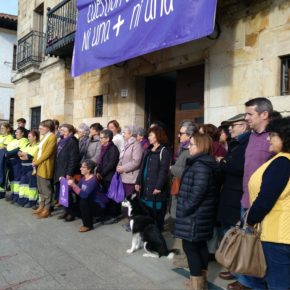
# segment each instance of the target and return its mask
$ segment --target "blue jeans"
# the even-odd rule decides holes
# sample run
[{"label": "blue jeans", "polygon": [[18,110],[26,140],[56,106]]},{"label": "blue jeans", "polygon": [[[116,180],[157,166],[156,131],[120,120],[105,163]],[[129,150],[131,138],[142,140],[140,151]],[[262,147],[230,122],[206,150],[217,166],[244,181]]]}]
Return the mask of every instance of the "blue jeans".
[{"label": "blue jeans", "polygon": [[[264,278],[259,278],[251,276],[243,275],[238,275],[238,279],[237,279],[240,283],[248,288],[258,290],[267,289],[266,285],[265,280]],[[287,290],[287,287],[286,289],[283,290]]]},{"label": "blue jeans", "polygon": [[280,290],[289,289],[290,285],[290,244],[283,244],[266,242],[262,242],[264,252],[267,264],[267,272],[265,278],[266,281],[270,290]]},{"label": "blue jeans", "polygon": [[[267,265],[267,270],[265,278],[259,278],[243,275],[239,275],[238,281],[245,286],[257,290],[263,289],[278,290],[284,290],[289,289],[290,285],[290,245],[274,243],[266,242],[262,242],[265,257]],[[267,289],[266,284],[268,287]]]}]

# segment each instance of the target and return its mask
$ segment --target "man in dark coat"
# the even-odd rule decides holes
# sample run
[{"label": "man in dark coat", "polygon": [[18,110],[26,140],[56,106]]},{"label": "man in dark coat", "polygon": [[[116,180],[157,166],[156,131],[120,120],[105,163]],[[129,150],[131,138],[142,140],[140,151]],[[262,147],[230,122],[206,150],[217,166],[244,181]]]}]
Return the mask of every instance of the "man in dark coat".
[{"label": "man in dark coat", "polygon": [[[221,223],[222,229],[222,234],[223,234],[232,227],[240,220],[241,206],[240,200],[243,194],[243,184],[242,186],[244,172],[245,152],[249,140],[250,132],[244,114],[240,114],[231,118],[227,121],[232,139],[229,145],[229,149],[225,158],[220,160],[220,167],[224,182],[222,188],[220,195],[218,214],[218,219]],[[225,272],[220,272],[219,277],[225,279],[230,279],[234,277],[226,270]]]},{"label": "man in dark coat", "polygon": [[[17,120],[17,128],[23,128],[24,132],[24,137],[26,138],[28,137],[28,133],[31,131],[25,128],[26,124],[26,120],[24,118],[20,118],[18,119]],[[15,133],[16,131],[15,129],[13,136],[14,135],[15,138]]]}]

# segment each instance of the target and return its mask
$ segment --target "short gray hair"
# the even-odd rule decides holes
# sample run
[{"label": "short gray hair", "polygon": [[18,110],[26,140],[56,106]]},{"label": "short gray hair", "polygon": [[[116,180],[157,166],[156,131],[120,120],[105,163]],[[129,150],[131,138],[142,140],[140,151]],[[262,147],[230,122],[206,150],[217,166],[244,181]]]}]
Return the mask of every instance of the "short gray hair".
[{"label": "short gray hair", "polygon": [[147,136],[147,132],[146,129],[142,128],[143,127],[138,127],[137,130],[137,135],[144,137]]},{"label": "short gray hair", "polygon": [[180,125],[181,127],[185,127],[186,129],[185,133],[189,136],[191,136],[198,131],[198,127],[193,121],[189,120],[183,120]]},{"label": "short gray hair", "polygon": [[125,126],[124,126],[123,130],[127,130],[126,129],[130,132],[133,137],[137,137],[137,130],[136,126],[132,125],[127,125]]},{"label": "short gray hair", "polygon": [[258,97],[260,98],[255,98],[248,101],[245,104],[246,107],[255,106],[256,106],[255,111],[259,114],[263,113],[264,112],[268,112],[270,118],[272,116],[273,112],[273,106],[270,100],[266,98],[262,97]]},{"label": "short gray hair", "polygon": [[84,132],[85,135],[88,136],[90,132],[89,126],[87,124],[83,123],[82,123],[78,126],[78,130]]}]

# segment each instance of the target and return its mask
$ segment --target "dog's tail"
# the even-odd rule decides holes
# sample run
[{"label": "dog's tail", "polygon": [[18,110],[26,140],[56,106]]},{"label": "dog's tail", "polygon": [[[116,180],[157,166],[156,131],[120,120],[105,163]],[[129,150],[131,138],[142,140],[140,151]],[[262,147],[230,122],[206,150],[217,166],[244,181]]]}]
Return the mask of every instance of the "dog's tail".
[{"label": "dog's tail", "polygon": [[173,249],[171,250],[170,250],[168,255],[167,256],[168,259],[173,259],[176,254],[177,256],[180,252],[180,250],[178,249]]}]

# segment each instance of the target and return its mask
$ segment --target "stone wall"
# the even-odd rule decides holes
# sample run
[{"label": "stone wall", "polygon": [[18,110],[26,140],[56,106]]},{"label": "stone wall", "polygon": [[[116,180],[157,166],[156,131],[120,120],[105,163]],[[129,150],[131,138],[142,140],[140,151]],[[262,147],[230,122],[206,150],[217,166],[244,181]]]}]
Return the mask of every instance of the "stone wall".
[{"label": "stone wall", "polygon": [[262,96],[269,97],[273,103],[275,109],[281,112],[285,115],[290,114],[290,96],[280,96],[280,77],[281,63],[280,56],[282,56],[290,54],[290,1],[278,0],[276,1],[263,1],[267,2],[262,11],[256,12],[255,5],[248,11],[247,16],[237,20],[223,22],[221,38],[209,50],[209,55],[207,64],[209,88],[207,91],[207,98],[206,121],[218,124],[223,118],[232,116],[237,113],[243,112],[244,107],[243,103],[249,99]]},{"label": "stone wall", "polygon": [[[68,122],[77,125],[82,122],[90,123],[99,122],[105,125],[111,119],[118,119],[122,125],[131,124],[144,125],[145,77],[205,63],[205,122],[211,122],[217,125],[223,120],[244,111],[243,103],[251,98],[262,96],[270,97],[273,102],[275,109],[286,114],[290,114],[290,96],[280,96],[280,56],[290,54],[290,3],[286,0],[265,0],[263,6],[252,6],[246,11],[241,11],[224,19],[218,19],[221,25],[222,32],[218,40],[210,40],[206,38],[152,53],[128,61],[121,67],[113,66],[87,73],[72,80],[70,74],[70,59],[60,60],[49,58],[40,66],[40,73],[37,79],[30,79],[18,77],[16,83],[15,119],[22,116],[30,120],[30,107],[42,106],[42,118],[56,118],[63,122]],[[19,21],[21,28],[19,35],[26,34],[31,26],[31,10],[36,1],[20,1],[19,10],[23,9],[26,2],[26,13],[21,11]],[[94,96],[103,95],[104,101],[103,118],[94,118]],[[45,1],[45,7],[52,7],[59,1]],[[128,89],[128,95],[125,99],[121,97],[121,89]]]}]

